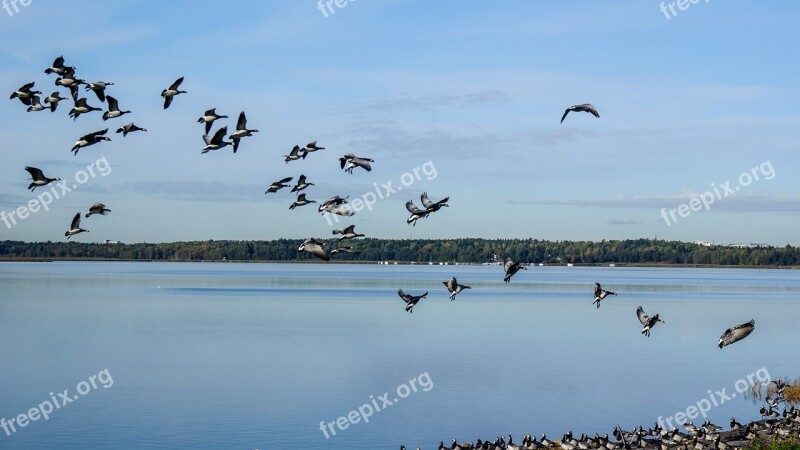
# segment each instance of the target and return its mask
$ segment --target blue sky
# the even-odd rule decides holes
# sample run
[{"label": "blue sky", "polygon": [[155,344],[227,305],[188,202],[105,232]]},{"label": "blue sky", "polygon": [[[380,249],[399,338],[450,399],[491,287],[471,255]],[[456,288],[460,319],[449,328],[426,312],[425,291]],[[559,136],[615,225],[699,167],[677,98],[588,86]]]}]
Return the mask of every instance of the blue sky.
[{"label": "blue sky", "polygon": [[[331,228],[312,205],[288,211],[294,197],[287,190],[264,196],[269,182],[303,173],[316,185],[306,190],[308,198],[319,201],[336,194],[355,198],[391,180],[396,187],[402,175],[431,160],[438,176],[420,180],[343,222],[372,237],[399,238],[485,237],[590,240],[654,237],[692,241],[800,244],[796,232],[800,210],[798,81],[800,5],[793,2],[701,1],[667,20],[658,1],[577,2],[510,1],[496,2],[355,0],[325,17],[315,1],[222,2],[76,1],[67,9],[59,1],[34,0],[12,16],[0,9],[0,79],[7,95],[29,80],[48,95],[56,77],[42,72],[61,53],[84,79],[116,82],[106,91],[134,113],[104,123],[96,111],[71,121],[67,101],[55,112],[27,113],[20,101],[0,101],[0,210],[10,212],[31,199],[24,165],[40,166],[48,176],[73,180],[78,171],[104,156],[113,169],[106,177],[96,177],[10,229],[0,222],[0,239],[35,241],[61,240],[73,215],[99,200],[114,211],[108,216],[86,219],[80,241],[160,242],[181,240],[328,237]],[[242,109],[260,133],[244,140],[235,156],[229,149],[202,155],[202,126],[195,120],[211,106],[232,118],[220,123],[235,129],[235,118]],[[740,174],[769,161],[774,174],[668,225],[660,215],[729,180],[736,187]],[[410,227],[404,203],[425,191],[434,199],[450,196],[450,207]],[[338,168],[338,156],[350,152],[376,159],[372,171],[347,174]],[[109,126],[113,139],[71,155],[70,148],[79,136]],[[286,165],[282,158],[293,146],[315,140],[327,149]],[[179,76],[185,77],[183,94],[165,112],[159,92]],[[558,123],[566,106],[587,102],[596,105],[600,119],[579,112]],[[112,131],[131,120],[150,131],[123,138]],[[89,92],[90,105],[104,106]]]}]

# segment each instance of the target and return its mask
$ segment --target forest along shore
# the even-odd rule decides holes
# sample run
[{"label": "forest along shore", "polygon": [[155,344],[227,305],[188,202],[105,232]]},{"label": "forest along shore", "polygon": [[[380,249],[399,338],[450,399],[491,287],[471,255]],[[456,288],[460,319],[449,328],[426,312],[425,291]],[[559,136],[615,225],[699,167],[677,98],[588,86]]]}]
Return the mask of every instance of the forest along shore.
[{"label": "forest along shore", "polygon": [[[366,238],[351,241],[357,253],[342,254],[338,262],[391,262],[406,263],[491,264],[508,257],[529,265],[637,265],[715,267],[800,267],[800,247],[786,246],[778,247],[761,244],[716,245],[649,239],[610,241],[548,241],[533,239],[472,239],[468,238],[421,240],[415,239],[383,239]],[[279,239],[268,241],[249,241],[219,240],[161,243],[138,243],[128,244],[111,241],[100,243],[0,241],[0,260],[73,260],[191,261],[290,262],[312,261],[297,249],[303,239]]]}]

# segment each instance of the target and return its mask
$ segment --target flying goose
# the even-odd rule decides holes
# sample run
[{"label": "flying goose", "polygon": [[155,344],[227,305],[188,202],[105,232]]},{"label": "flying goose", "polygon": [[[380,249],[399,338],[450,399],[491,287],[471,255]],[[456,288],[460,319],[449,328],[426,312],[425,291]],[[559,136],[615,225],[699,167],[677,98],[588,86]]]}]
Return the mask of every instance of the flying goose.
[{"label": "flying goose", "polygon": [[89,91],[90,90],[94,92],[99,100],[99,101],[103,102],[107,101],[106,100],[105,90],[107,86],[115,85],[113,82],[103,82],[99,81],[97,82],[89,83],[85,85],[85,90]]},{"label": "flying goose", "polygon": [[561,119],[561,124],[570,112],[586,112],[591,114],[598,118],[600,117],[598,112],[593,105],[589,104],[582,104],[578,105],[574,105],[567,108],[564,113]]},{"label": "flying goose", "polygon": [[41,91],[33,91],[31,90],[35,84],[35,82],[31,82],[22,86],[11,94],[10,97],[11,100],[18,98],[24,105],[31,106],[31,97],[36,94],[41,94]]},{"label": "flying goose", "polygon": [[49,74],[54,73],[58,75],[62,75],[66,73],[66,72],[70,70],[74,72],[76,68],[73,66],[64,66],[64,59],[63,55],[56,58],[51,66],[45,69],[44,73]]},{"label": "flying goose", "polygon": [[282,179],[274,182],[269,185],[266,190],[264,194],[273,193],[278,191],[283,188],[291,186],[288,184],[294,177],[286,177]]},{"label": "flying goose", "polygon": [[437,202],[432,202],[428,197],[426,192],[422,192],[420,199],[422,204],[428,213],[432,213],[437,211],[443,207],[450,207],[447,203],[449,196]]},{"label": "flying goose", "polygon": [[87,104],[87,100],[85,97],[79,99],[75,101],[74,107],[70,110],[69,115],[71,117],[75,120],[82,114],[88,113],[94,111],[100,111],[102,108],[93,107]]},{"label": "flying goose", "polygon": [[85,147],[96,144],[101,141],[109,141],[112,139],[104,135],[109,132],[107,127],[105,130],[95,131],[94,133],[90,133],[84,136],[77,140],[70,151],[77,155],[79,150]]},{"label": "flying goose", "polygon": [[354,250],[352,246],[341,246],[329,252],[332,254],[343,253],[357,254],[361,252],[360,251]]},{"label": "flying goose", "polygon": [[40,97],[38,95],[34,94],[30,97],[31,105],[27,108],[27,112],[37,112],[46,109],[45,106],[42,105],[40,101]]},{"label": "flying goose", "polygon": [[357,233],[354,231],[355,225],[350,225],[343,229],[334,229],[332,232],[333,235],[340,234],[339,241],[349,239],[353,239],[359,237],[363,237],[366,235]]},{"label": "flying goose", "polygon": [[73,236],[80,233],[85,232],[89,232],[89,230],[82,229],[80,226],[81,217],[81,213],[79,211],[74,217],[71,223],[70,229],[64,233],[68,240]]},{"label": "flying goose", "polygon": [[418,296],[415,296],[405,293],[402,289],[398,289],[398,294],[402,300],[407,304],[405,310],[410,313],[413,313],[413,307],[422,299],[427,298],[428,292]]},{"label": "flying goose", "polygon": [[294,177],[287,177],[273,183],[266,188],[265,194],[270,193],[274,193],[281,189],[289,186],[287,183],[291,181]]},{"label": "flying goose", "polygon": [[318,207],[318,211],[323,214],[326,212],[343,216],[351,216],[355,214],[347,205],[346,207],[347,202],[346,198],[343,198],[337,195],[332,197],[324,202]]},{"label": "flying goose", "polygon": [[232,135],[228,137],[233,140],[234,149],[234,153],[236,153],[240,139],[244,137],[252,136],[252,133],[256,133],[259,131],[256,129],[247,129],[247,121],[244,110],[242,111],[238,118],[236,131]]},{"label": "flying goose", "polygon": [[213,108],[206,111],[203,116],[197,119],[197,123],[205,123],[205,134],[209,133],[213,124],[216,120],[229,117],[225,115],[220,115],[216,113],[215,108]]},{"label": "flying goose", "polygon": [[611,295],[618,295],[614,292],[603,289],[600,283],[595,282],[595,286],[594,295],[594,299],[593,304],[596,304],[598,310],[600,306],[600,302],[608,296]]},{"label": "flying goose", "polygon": [[350,153],[343,155],[339,158],[340,164],[341,169],[345,169],[347,163],[352,159],[357,157],[354,154]]},{"label": "flying goose", "polygon": [[316,151],[325,149],[325,147],[321,147],[317,146],[317,141],[311,141],[313,142],[309,142],[306,146],[302,148],[303,154],[303,156],[304,160],[308,153],[310,153]]},{"label": "flying goose", "polygon": [[504,259],[504,272],[505,270],[504,282],[509,283],[511,278],[517,273],[520,269],[527,270],[523,263],[519,261],[515,263],[509,258]]},{"label": "flying goose", "polygon": [[726,330],[720,338],[718,345],[720,349],[726,346],[730,345],[743,339],[750,335],[754,331],[755,321],[751,320],[749,322],[734,326]]},{"label": "flying goose", "polygon": [[77,100],[78,96],[78,87],[82,84],[86,84],[85,79],[80,79],[75,77],[75,72],[74,68],[68,68],[61,77],[55,80],[55,85],[64,87],[69,88],[72,96],[73,100]]},{"label": "flying goose", "polygon": [[646,314],[640,305],[637,309],[636,313],[639,320],[644,326],[641,333],[649,337],[651,329],[659,322],[666,323],[660,319],[658,314],[652,317],[650,317]]},{"label": "flying goose", "polygon": [[374,162],[374,160],[370,158],[363,158],[357,157],[355,158],[351,158],[348,165],[344,170],[352,175],[354,169],[357,167],[360,167],[367,171],[371,171],[371,167],[370,163]]},{"label": "flying goose", "polygon": [[407,224],[413,224],[415,227],[417,219],[428,217],[429,211],[420,209],[413,204],[413,201],[410,200],[406,202],[406,209],[412,214],[407,220]]},{"label": "flying goose", "polygon": [[29,190],[34,191],[36,187],[41,187],[55,181],[61,181],[61,178],[49,178],[45,177],[42,171],[38,168],[27,166],[26,165],[25,170],[28,171],[31,176],[32,181],[28,187]]},{"label": "flying goose", "polygon": [[128,110],[124,111],[120,111],[117,99],[111,96],[107,96],[108,107],[108,111],[104,112],[103,117],[103,121],[110,119],[119,117],[123,115],[132,112]]},{"label": "flying goose", "polygon": [[116,133],[123,133],[123,137],[126,137],[128,133],[139,131],[147,132],[147,129],[139,127],[133,123],[129,123],[121,127],[116,130]]},{"label": "flying goose", "polygon": [[308,183],[306,180],[306,176],[302,174],[301,175],[298,179],[297,184],[292,188],[291,192],[299,192],[305,189],[310,186],[314,186],[314,183]]},{"label": "flying goose", "polygon": [[330,261],[330,257],[324,249],[322,248],[325,244],[316,240],[312,238],[309,238],[301,244],[297,251],[304,251],[313,255],[325,261]]},{"label": "flying goose", "polygon": [[164,104],[163,108],[166,109],[171,105],[174,96],[187,92],[179,89],[180,86],[184,80],[184,77],[180,77],[168,88],[162,91],[161,95],[164,99]]},{"label": "flying goose", "polygon": [[108,127],[106,129],[87,134],[78,139],[75,143],[71,151],[76,155],[81,148],[87,147],[95,144],[101,141],[111,141],[111,139],[105,135],[108,131]]},{"label": "flying goose", "polygon": [[452,277],[449,281],[445,281],[441,282],[447,287],[448,292],[452,293],[449,298],[453,302],[458,293],[465,289],[471,289],[471,287],[466,285],[462,285],[458,283],[456,278]]},{"label": "flying goose", "polygon": [[59,102],[63,100],[67,100],[67,98],[60,97],[59,91],[55,91],[49,96],[44,98],[44,103],[50,105],[51,112],[55,112]]},{"label": "flying goose", "polygon": [[299,194],[295,202],[294,202],[290,205],[289,209],[292,210],[299,206],[304,206],[311,203],[316,203],[316,201],[306,199],[305,193],[300,193],[302,194]]},{"label": "flying goose", "polygon": [[208,153],[210,151],[214,150],[218,150],[234,143],[223,140],[227,132],[227,127],[222,127],[215,133],[213,137],[209,137],[208,135],[203,135],[203,139],[206,145],[202,150],[202,154]]},{"label": "flying goose", "polygon": [[287,162],[298,160],[302,157],[299,153],[302,149],[298,146],[300,145],[295,145],[292,149],[289,155],[284,155],[286,164]]},{"label": "flying goose", "polygon": [[93,214],[105,215],[107,213],[111,212],[111,210],[106,208],[105,204],[97,202],[93,204],[85,215],[85,218],[89,218]]}]

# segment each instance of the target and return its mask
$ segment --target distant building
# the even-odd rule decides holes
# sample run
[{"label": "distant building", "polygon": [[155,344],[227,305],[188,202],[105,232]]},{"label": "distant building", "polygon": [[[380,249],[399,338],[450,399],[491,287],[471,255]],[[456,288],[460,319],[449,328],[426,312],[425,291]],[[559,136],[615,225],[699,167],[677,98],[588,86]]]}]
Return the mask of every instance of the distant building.
[{"label": "distant building", "polygon": [[713,244],[712,242],[706,241],[695,240],[694,243],[694,244],[707,247],[711,247]]},{"label": "distant building", "polygon": [[109,245],[117,245],[121,242],[114,240],[106,240],[105,243]]}]

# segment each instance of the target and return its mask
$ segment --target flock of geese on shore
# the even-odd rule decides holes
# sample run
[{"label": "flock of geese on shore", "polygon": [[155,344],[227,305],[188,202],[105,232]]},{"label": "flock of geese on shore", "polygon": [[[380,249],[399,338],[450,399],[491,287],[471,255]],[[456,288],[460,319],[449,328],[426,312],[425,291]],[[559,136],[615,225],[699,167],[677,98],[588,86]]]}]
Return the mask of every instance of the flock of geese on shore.
[{"label": "flock of geese on shore", "polygon": [[[723,431],[722,427],[707,420],[699,426],[689,422],[683,425],[685,432],[675,429],[667,430],[657,423],[651,428],[645,429],[641,426],[631,431],[624,430],[618,426],[613,427],[612,436],[595,434],[593,438],[583,433],[576,438],[571,431],[564,434],[557,440],[550,440],[544,432],[539,439],[529,434],[524,436],[521,443],[515,443],[512,436],[508,434],[508,440],[503,436],[496,437],[493,441],[478,439],[474,442],[458,442],[455,437],[447,447],[442,440],[436,450],[535,450],[539,449],[586,450],[592,449],[609,450],[647,449],[670,450],[723,450],[749,447],[757,439],[768,441],[777,436],[790,439],[800,439],[800,411],[791,405],[780,414],[770,409],[769,413],[761,412],[764,419],[746,424],[739,423],[733,416],[730,420],[730,431]],[[779,380],[774,380],[779,392],[786,388],[786,384]],[[406,450],[405,446],[401,445],[399,450]]]}]

